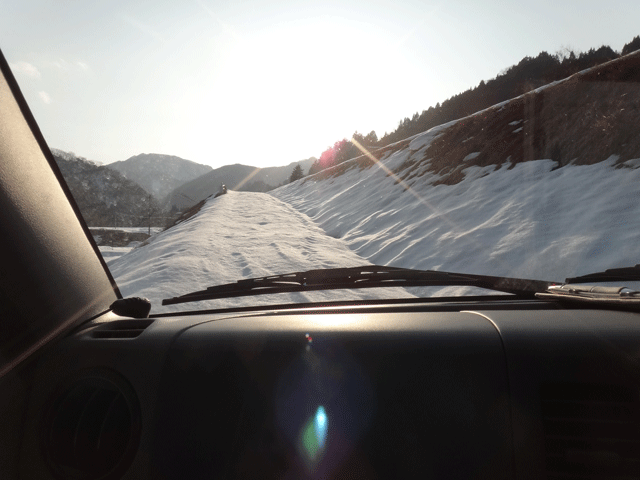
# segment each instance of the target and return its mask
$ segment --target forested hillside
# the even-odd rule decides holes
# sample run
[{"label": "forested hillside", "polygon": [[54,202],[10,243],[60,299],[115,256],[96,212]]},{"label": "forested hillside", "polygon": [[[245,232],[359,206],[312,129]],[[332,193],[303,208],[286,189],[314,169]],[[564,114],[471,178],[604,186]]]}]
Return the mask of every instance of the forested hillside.
[{"label": "forested hillside", "polygon": [[152,196],[139,185],[128,179],[118,172],[105,166],[99,165],[82,157],[78,157],[74,154],[52,149],[54,157],[88,226],[93,227],[114,226],[127,227],[148,226],[150,216],[153,225],[160,224],[165,220],[158,217],[160,212],[159,205]]},{"label": "forested hillside", "polygon": [[494,78],[487,81],[482,81],[475,87],[452,97],[400,121],[396,130],[377,139],[375,132],[369,133],[366,137],[356,132],[352,137],[356,142],[346,139],[339,140],[322,153],[319,159],[311,168],[310,173],[314,173],[362,154],[363,150],[356,145],[361,143],[367,151],[374,151],[379,148],[395,143],[439,125],[468,116],[502,102],[519,96],[548,84],[568,77],[576,73],[628,54],[640,48],[640,36],[636,36],[633,40],[625,45],[620,53],[606,46],[580,53],[566,50],[553,54],[543,51],[535,57],[525,57],[519,63],[508,68]]}]

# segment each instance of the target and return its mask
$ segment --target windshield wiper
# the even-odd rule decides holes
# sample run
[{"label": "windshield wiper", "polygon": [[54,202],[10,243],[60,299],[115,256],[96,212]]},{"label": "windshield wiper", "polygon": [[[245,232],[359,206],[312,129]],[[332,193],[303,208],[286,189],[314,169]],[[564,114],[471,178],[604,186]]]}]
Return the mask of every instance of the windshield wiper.
[{"label": "windshield wiper", "polygon": [[544,292],[537,293],[536,296],[542,299],[548,299],[571,303],[582,304],[586,303],[592,306],[600,306],[606,308],[617,307],[628,309],[637,310],[640,306],[640,292],[631,290],[625,287],[617,286],[590,286],[571,284],[566,284],[559,286],[551,286]]},{"label": "windshield wiper", "polygon": [[598,272],[576,277],[568,278],[566,279],[566,283],[570,284],[603,282],[620,281],[640,281],[640,264],[630,267],[608,269],[603,272]]},{"label": "windshield wiper", "polygon": [[360,267],[312,270],[266,277],[240,280],[234,283],[209,287],[205,290],[198,291],[177,297],[162,300],[162,305],[168,305],[205,300],[280,293],[342,289],[388,287],[462,286],[470,286],[513,294],[520,298],[533,299],[536,292],[540,292],[557,283],[544,281],[433,271],[426,271],[373,265]]}]

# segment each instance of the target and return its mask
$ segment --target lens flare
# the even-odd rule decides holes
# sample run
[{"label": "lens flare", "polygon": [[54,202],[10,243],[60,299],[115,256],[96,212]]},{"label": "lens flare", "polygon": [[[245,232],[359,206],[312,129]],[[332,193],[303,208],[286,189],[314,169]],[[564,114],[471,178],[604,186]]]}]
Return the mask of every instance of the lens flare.
[{"label": "lens flare", "polygon": [[327,418],[325,410],[323,406],[320,406],[317,411],[315,417],[315,431],[319,447],[323,450],[327,434]]},{"label": "lens flare", "polygon": [[323,406],[319,406],[314,416],[307,421],[304,426],[301,433],[301,441],[304,453],[311,462],[315,462],[319,461],[325,448],[328,431],[328,418]]},{"label": "lens flare", "polygon": [[[447,224],[451,227],[451,232],[460,233],[460,229],[459,225],[449,219],[446,215],[442,214],[438,208],[419,194],[408,184],[379,160],[366,148],[355,139],[352,137],[350,140],[376,167],[382,169],[386,175],[390,177],[406,191],[410,193],[416,200],[436,214]],[[508,267],[503,261],[499,260],[500,263]],[[473,244],[477,244],[477,241],[472,240]]]}]

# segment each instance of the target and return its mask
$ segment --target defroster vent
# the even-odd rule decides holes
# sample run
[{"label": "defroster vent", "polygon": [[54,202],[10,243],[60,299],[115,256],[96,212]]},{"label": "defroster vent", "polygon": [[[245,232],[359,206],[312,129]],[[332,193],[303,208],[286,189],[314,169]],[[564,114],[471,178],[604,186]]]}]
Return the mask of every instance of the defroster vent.
[{"label": "defroster vent", "polygon": [[560,384],[546,384],[541,389],[543,421],[545,440],[547,479],[640,479],[640,406],[638,392],[635,388],[617,385],[564,383]]},{"label": "defroster vent", "polygon": [[136,320],[118,320],[104,323],[91,332],[92,338],[111,339],[128,339],[138,337],[147,327],[153,323],[153,320],[149,319],[140,319]]}]

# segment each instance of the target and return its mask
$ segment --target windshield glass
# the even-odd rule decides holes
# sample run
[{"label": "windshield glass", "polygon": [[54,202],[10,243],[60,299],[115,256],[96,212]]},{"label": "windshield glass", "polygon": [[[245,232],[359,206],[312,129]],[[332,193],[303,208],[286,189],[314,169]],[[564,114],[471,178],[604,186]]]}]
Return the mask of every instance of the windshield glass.
[{"label": "windshield glass", "polygon": [[181,306],[161,306],[161,300],[241,279],[317,269],[377,265],[563,282],[564,278],[640,263],[638,244],[640,228],[640,137],[634,132],[639,123],[640,31],[634,21],[640,14],[640,3],[625,1],[506,5],[488,1],[422,2],[289,2],[141,1],[100,3],[34,0],[4,2],[0,25],[0,46],[123,296],[148,296],[155,312],[277,303],[479,293],[469,286],[322,291],[214,300]]}]

